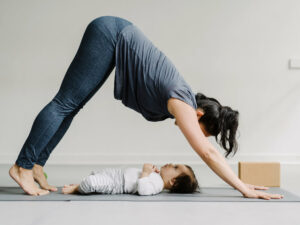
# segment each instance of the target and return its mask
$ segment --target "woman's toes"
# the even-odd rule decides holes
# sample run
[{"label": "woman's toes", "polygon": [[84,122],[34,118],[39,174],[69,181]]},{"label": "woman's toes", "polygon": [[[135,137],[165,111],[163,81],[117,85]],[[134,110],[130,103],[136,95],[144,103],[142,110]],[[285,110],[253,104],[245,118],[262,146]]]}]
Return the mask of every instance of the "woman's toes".
[{"label": "woman's toes", "polygon": [[50,193],[48,190],[43,190],[42,188],[42,190],[38,192],[38,194],[39,196],[44,195],[46,195]]}]

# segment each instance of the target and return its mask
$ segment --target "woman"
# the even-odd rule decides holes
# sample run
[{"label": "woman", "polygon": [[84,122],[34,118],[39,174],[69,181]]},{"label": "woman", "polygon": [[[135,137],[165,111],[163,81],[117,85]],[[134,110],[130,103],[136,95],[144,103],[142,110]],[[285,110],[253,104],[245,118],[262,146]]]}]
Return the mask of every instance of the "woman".
[{"label": "woman", "polygon": [[[237,149],[235,138],[238,122],[238,112],[233,110],[229,107],[223,106],[215,99],[207,97],[200,93],[195,95],[171,62],[134,24],[120,17],[108,16],[102,16],[90,22],[85,31],[78,50],[71,64],[68,69],[57,94],[41,111],[35,119],[29,135],[24,144],[14,165],[10,168],[9,173],[25,192],[31,195],[42,195],[47,194],[51,191],[57,191],[56,187],[49,185],[44,177],[43,168],[52,151],[66,132],[76,114],[104,83],[116,65],[114,88],[114,95],[115,99],[121,100],[124,105],[140,113],[147,121],[161,121],[167,118],[175,118],[175,123],[180,129],[194,150],[208,165],[212,170],[229,184],[241,192],[244,197],[269,199],[283,197],[279,195],[260,192],[253,189],[266,189],[262,187],[254,186],[244,184],[234,173],[220,154],[209,142],[206,137],[221,135],[220,142],[227,152],[226,156]],[[38,182],[41,188],[38,188],[34,181]],[[229,148],[225,145],[229,142]]]}]

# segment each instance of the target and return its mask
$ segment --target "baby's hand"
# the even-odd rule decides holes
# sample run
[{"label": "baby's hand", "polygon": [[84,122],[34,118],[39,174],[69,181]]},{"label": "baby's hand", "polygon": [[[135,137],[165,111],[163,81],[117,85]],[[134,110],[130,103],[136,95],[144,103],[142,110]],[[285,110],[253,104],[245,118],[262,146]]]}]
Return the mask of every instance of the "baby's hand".
[{"label": "baby's hand", "polygon": [[154,165],[153,169],[155,169],[153,171],[157,173],[161,172],[160,171],[154,164],[153,167]]},{"label": "baby's hand", "polygon": [[159,173],[159,169],[154,165],[149,163],[145,163],[143,167],[143,171],[149,173],[149,174],[153,172],[155,172]]}]

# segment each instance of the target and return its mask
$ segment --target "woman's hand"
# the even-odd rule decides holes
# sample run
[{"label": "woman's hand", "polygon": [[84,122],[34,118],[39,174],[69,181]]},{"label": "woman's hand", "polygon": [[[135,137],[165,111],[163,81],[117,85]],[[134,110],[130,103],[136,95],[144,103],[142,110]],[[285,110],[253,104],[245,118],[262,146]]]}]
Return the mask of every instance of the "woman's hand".
[{"label": "woman's hand", "polygon": [[280,199],[284,197],[284,195],[278,194],[273,194],[265,192],[259,191],[257,191],[253,189],[248,188],[250,189],[245,193],[242,195],[246,198],[261,198],[266,200],[270,200],[272,198],[276,199]]},{"label": "woman's hand", "polygon": [[270,188],[263,186],[259,186],[245,183],[245,184],[249,189],[254,190],[266,190]]}]

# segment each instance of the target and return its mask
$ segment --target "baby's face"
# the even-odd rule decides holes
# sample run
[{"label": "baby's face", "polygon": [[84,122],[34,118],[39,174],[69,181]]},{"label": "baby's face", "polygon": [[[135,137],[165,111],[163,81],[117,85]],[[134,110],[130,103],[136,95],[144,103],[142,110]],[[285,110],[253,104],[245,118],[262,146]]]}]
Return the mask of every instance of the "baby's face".
[{"label": "baby's face", "polygon": [[188,168],[183,164],[166,164],[160,168],[160,174],[163,179],[167,181],[172,179],[176,177],[182,173],[190,174],[190,172]]}]

